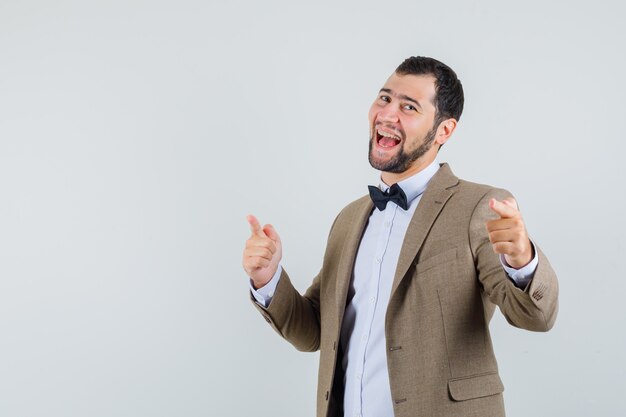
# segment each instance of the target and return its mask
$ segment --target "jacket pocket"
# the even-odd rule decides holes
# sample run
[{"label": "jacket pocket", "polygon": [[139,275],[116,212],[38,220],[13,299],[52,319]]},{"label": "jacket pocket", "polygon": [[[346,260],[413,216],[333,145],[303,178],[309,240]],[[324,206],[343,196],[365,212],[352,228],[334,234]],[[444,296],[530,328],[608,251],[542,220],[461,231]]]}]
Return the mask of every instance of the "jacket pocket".
[{"label": "jacket pocket", "polygon": [[497,373],[492,373],[462,378],[449,380],[448,385],[450,395],[453,400],[462,401],[477,398],[485,397],[502,393],[504,389],[503,385],[499,376]]}]

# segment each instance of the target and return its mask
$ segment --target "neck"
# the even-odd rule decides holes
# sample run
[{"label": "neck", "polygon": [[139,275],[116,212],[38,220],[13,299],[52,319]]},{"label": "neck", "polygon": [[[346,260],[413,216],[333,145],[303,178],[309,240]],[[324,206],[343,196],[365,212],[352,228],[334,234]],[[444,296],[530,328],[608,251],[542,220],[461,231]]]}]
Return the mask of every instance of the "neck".
[{"label": "neck", "polygon": [[384,183],[390,186],[414,175],[425,169],[427,167],[434,161],[436,154],[432,156],[423,155],[425,156],[417,160],[405,171],[400,173],[384,172],[386,171],[381,172],[381,178]]}]

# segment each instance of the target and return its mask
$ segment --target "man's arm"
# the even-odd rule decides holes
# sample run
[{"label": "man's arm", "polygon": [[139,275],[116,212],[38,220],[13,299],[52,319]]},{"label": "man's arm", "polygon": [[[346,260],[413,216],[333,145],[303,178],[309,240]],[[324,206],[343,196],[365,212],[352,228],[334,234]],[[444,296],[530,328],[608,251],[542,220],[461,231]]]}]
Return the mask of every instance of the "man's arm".
[{"label": "man's arm", "polygon": [[320,333],[319,289],[321,271],[303,297],[293,286],[285,270],[279,267],[282,256],[282,246],[279,235],[271,224],[261,227],[257,219],[253,216],[247,216],[251,231],[251,237],[247,240],[243,255],[243,267],[250,278],[253,289],[258,289],[268,285],[276,284],[276,288],[267,308],[258,303],[252,293],[251,298],[255,306],[278,333],[301,351],[315,351],[319,349]]},{"label": "man's arm", "polygon": [[470,243],[475,261],[478,277],[489,300],[498,306],[509,323],[517,327],[535,331],[547,331],[554,325],[558,309],[558,285],[556,275],[544,254],[536,247],[538,262],[532,281],[523,289],[517,288],[507,276],[497,255],[503,254],[508,264],[514,267],[522,267],[532,259],[532,255],[527,252],[527,248],[532,247],[528,238],[523,221],[515,205],[499,201],[495,202],[509,207],[503,208],[494,203],[491,199],[502,200],[513,198],[506,190],[493,189],[482,197],[475,208],[470,223]]},{"label": "man's arm", "polygon": [[254,305],[276,332],[288,341],[298,350],[310,352],[318,351],[320,343],[320,310],[319,301],[321,273],[316,276],[313,282],[303,296],[294,288],[286,272],[283,268],[274,294],[267,308],[259,304],[251,293],[251,299]]}]

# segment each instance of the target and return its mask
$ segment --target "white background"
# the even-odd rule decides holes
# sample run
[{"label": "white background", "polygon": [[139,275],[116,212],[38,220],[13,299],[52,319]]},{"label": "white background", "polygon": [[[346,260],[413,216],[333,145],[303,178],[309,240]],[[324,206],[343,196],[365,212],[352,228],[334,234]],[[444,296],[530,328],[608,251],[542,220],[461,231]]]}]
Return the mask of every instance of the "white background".
[{"label": "white background", "polygon": [[284,264],[301,292],[318,271],[330,223],[343,206],[366,192],[366,186],[377,182],[377,173],[367,165],[367,111],[380,86],[402,60],[411,55],[434,56],[454,68],[464,84],[467,105],[457,130],[440,155],[459,177],[507,188],[517,196],[531,235],[548,255],[561,280],[561,308],[555,329],[544,335],[511,328],[498,313],[491,326],[503,380],[508,416],[625,416],[624,383],[626,379],[624,179],[626,69],[624,8],[618,1],[462,1],[452,2],[388,1],[175,1],[0,1],[0,417],[60,416],[313,416],[318,354],[301,354],[275,334],[250,304],[240,255],[249,233],[245,217],[250,212],[275,225],[285,245]]}]

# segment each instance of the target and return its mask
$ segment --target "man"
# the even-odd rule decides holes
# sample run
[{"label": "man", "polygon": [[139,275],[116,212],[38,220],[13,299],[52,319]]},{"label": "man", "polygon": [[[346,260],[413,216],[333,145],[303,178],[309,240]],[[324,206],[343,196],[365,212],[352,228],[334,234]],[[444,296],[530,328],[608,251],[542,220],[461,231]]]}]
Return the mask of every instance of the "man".
[{"label": "man", "polygon": [[244,249],[243,265],[251,280],[253,301],[264,317],[279,334],[301,351],[321,351],[318,383],[317,416],[408,417],[504,416],[502,389],[488,327],[496,305],[512,325],[535,331],[548,331],[557,317],[557,279],[543,253],[530,241],[516,203],[507,191],[458,179],[446,164],[436,163],[437,150],[452,136],[461,115],[464,101],[462,86],[453,70],[433,58],[411,57],[404,61],[388,79],[370,109],[369,164],[382,171],[380,188],[370,187],[370,194],[351,203],[339,213],[330,231],[322,268],[304,295],[297,293],[280,264],[282,249],[279,235],[271,225],[261,226],[255,216],[248,216],[252,234]]}]

